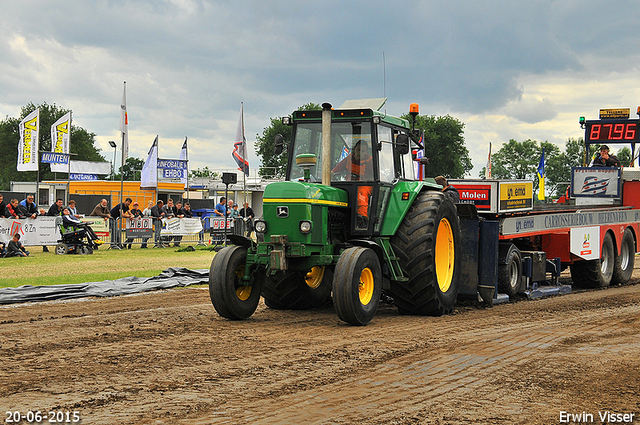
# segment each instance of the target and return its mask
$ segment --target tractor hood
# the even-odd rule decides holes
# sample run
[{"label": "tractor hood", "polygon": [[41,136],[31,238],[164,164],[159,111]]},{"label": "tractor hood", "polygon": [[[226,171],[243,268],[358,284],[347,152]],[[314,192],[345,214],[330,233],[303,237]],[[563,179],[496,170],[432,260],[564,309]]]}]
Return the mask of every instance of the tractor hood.
[{"label": "tractor hood", "polygon": [[348,197],[347,192],[341,189],[325,185],[305,182],[285,181],[283,182],[275,182],[266,186],[263,196],[263,204],[288,202],[288,204],[295,203],[343,207],[348,207]]}]

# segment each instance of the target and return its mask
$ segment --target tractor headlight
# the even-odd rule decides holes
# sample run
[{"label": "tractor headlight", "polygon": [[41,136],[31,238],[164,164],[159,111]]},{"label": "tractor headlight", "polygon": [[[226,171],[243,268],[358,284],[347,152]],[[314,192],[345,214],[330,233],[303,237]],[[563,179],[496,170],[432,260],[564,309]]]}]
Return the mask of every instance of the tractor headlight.
[{"label": "tractor headlight", "polygon": [[311,221],[303,220],[304,221],[300,221],[300,225],[299,225],[301,233],[306,234],[311,232],[313,226]]},{"label": "tractor headlight", "polygon": [[262,220],[256,220],[254,224],[254,225],[256,232],[261,233],[265,233],[267,228],[266,222]]}]

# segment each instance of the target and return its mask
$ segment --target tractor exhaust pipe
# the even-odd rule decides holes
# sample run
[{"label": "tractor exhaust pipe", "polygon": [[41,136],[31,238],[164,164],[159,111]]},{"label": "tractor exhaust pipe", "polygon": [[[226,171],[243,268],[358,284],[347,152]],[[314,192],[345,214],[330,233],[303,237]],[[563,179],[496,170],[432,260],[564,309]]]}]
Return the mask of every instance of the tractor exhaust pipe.
[{"label": "tractor exhaust pipe", "polygon": [[322,175],[322,185],[329,186],[331,181],[331,117],[332,105],[329,103],[323,103],[322,106]]}]

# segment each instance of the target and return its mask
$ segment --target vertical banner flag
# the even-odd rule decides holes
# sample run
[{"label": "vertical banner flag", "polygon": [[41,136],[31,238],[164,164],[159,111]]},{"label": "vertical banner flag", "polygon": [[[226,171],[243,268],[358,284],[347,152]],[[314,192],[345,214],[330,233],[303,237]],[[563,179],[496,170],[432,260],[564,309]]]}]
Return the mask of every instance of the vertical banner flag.
[{"label": "vertical banner flag", "polygon": [[[185,140],[182,147],[179,159],[182,160],[188,161],[187,137],[185,135]],[[185,188],[187,184],[188,172],[188,165],[187,168],[183,172],[183,177],[181,178],[181,182],[185,185]]]},{"label": "vertical banner flag", "polygon": [[537,174],[539,181],[539,186],[538,199],[544,202],[545,198],[545,172],[544,170],[545,152],[543,147],[541,158],[537,170]]},{"label": "vertical banner flag", "polygon": [[39,138],[39,109],[36,109],[21,121],[19,125],[20,140],[19,143],[18,148],[17,171],[37,171],[39,162],[38,160]]},{"label": "vertical banner flag", "polygon": [[157,168],[158,156],[158,136],[156,136],[152,145],[149,151],[148,156],[143,166],[141,174],[141,181],[140,185],[141,189],[153,189],[157,188],[158,174]]},{"label": "vertical banner flag", "polygon": [[[51,127],[51,151],[54,153],[60,153],[69,154],[70,143],[71,117],[71,112],[69,112],[56,121]],[[58,172],[65,173],[69,172],[69,164],[59,163],[51,163],[50,168],[52,172]]]},{"label": "vertical banner flag", "polygon": [[238,125],[237,132],[234,144],[234,149],[232,153],[233,158],[236,162],[241,172],[242,170],[247,177],[249,174],[249,164],[246,158],[246,141],[244,135],[243,110],[243,104],[241,103],[240,119]]},{"label": "vertical banner flag", "polygon": [[485,168],[485,179],[491,179],[491,141],[489,145],[489,150],[487,164]]},{"label": "vertical banner flag", "polygon": [[122,133],[122,165],[124,165],[128,156],[128,118],[126,102],[126,82],[125,80],[121,105],[120,124],[120,130]]}]

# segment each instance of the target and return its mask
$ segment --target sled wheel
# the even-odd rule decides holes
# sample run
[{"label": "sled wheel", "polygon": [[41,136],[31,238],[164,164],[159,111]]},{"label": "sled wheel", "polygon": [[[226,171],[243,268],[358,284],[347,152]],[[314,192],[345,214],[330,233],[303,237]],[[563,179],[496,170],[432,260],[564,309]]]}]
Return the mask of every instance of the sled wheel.
[{"label": "sled wheel", "polygon": [[333,279],[333,300],[336,311],[340,319],[352,325],[367,325],[375,315],[380,299],[382,287],[382,276],[380,262],[374,251],[368,248],[358,247],[352,247],[345,250],[340,256],[335,269]]},{"label": "sled wheel", "polygon": [[609,286],[612,278],[615,260],[615,250],[612,237],[610,233],[606,233],[602,246],[600,259],[578,261],[571,265],[571,275],[573,283],[578,287],[587,288],[597,288]]},{"label": "sled wheel", "polygon": [[623,235],[621,243],[620,253],[615,259],[612,283],[617,284],[626,284],[631,278],[634,269],[635,255],[635,239],[632,231],[630,228],[626,228]]},{"label": "sled wheel", "polygon": [[212,304],[220,316],[233,320],[239,320],[249,318],[255,311],[259,301],[261,288],[260,279],[256,273],[252,273],[252,279],[249,285],[244,285],[241,278],[244,276],[247,253],[246,247],[236,246],[230,246],[221,250],[215,255],[210,269],[209,282],[209,291]]},{"label": "sled wheel", "polygon": [[60,243],[56,245],[55,249],[55,253],[58,255],[64,255],[68,253],[69,252],[69,248],[66,244],[62,243]]},{"label": "sled wheel", "polygon": [[521,255],[520,252],[514,244],[500,245],[500,258],[505,259],[498,264],[498,288],[500,293],[505,293],[511,298],[515,296],[521,289],[522,271]]}]

